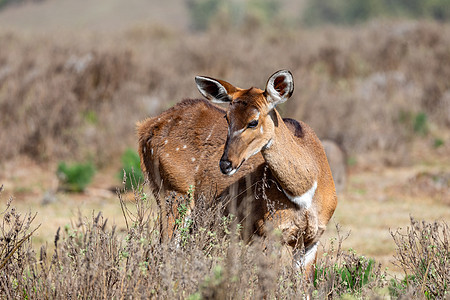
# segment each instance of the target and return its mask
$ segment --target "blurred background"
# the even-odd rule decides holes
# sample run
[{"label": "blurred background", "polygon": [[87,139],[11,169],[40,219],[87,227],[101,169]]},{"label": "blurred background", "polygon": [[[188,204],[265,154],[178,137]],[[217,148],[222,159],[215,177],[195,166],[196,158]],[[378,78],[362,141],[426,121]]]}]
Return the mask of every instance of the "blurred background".
[{"label": "blurred background", "polygon": [[[84,213],[101,210],[113,223],[122,224],[121,210],[114,189],[130,182],[124,179],[121,170],[135,170],[135,179],[140,179],[135,130],[136,122],[158,114],[183,99],[200,97],[194,82],[195,75],[205,75],[226,80],[242,88],[253,86],[263,88],[268,77],[279,69],[290,69],[294,76],[295,87],[294,96],[279,109],[283,116],[305,121],[315,130],[319,138],[335,141],[345,157],[341,166],[346,183],[339,195],[339,205],[332,222],[352,232],[345,246],[375,258],[389,268],[394,246],[388,229],[408,225],[410,216],[430,221],[450,219],[450,1],[446,0],[167,0],[97,0],[0,0],[0,183],[4,190],[0,196],[1,206],[12,196],[18,209],[38,211],[37,222],[43,224],[33,239],[37,245],[50,241],[58,226],[65,226],[79,209]],[[334,234],[332,223],[324,240]]]}]

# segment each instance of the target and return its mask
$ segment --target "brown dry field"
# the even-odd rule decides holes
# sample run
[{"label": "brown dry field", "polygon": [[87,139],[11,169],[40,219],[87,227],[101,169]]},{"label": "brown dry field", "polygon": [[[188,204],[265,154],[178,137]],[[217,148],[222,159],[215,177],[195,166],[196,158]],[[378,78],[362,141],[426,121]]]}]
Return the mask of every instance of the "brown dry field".
[{"label": "brown dry field", "polygon": [[[36,248],[46,242],[50,248],[57,228],[71,223],[80,211],[85,217],[101,210],[110,224],[125,228],[118,198],[112,190],[121,183],[115,176],[120,168],[120,153],[127,147],[136,148],[135,123],[150,115],[155,115],[186,97],[198,97],[193,80],[195,75],[207,75],[225,79],[245,87],[252,85],[262,86],[269,75],[278,69],[287,67],[293,71],[297,86],[292,101],[281,108],[282,115],[304,120],[315,129],[320,138],[333,138],[346,150],[350,162],[346,190],[340,194],[337,209],[322,240],[324,244],[335,235],[335,224],[339,224],[344,232],[351,231],[343,246],[377,260],[394,275],[398,270],[392,263],[395,245],[389,231],[408,226],[410,217],[420,220],[450,220],[450,61],[450,25],[407,21],[370,23],[361,28],[289,29],[281,34],[275,29],[246,29],[242,32],[222,32],[217,29],[201,34],[182,31],[188,22],[185,9],[166,0],[163,8],[156,9],[153,2],[134,1],[135,9],[124,10],[119,1],[109,1],[114,9],[108,10],[100,5],[91,8],[90,13],[67,0],[61,2],[58,13],[51,13],[56,1],[46,1],[42,6],[29,4],[0,12],[0,130],[0,184],[5,187],[0,199],[0,212],[10,196],[14,198],[13,204],[21,212],[37,212],[35,223],[42,225],[32,239]],[[43,205],[44,193],[57,187],[56,166],[60,160],[79,160],[92,156],[99,169],[86,192],[79,194],[56,193],[56,201]],[[87,54],[99,66],[80,74],[65,69],[73,56],[78,64]],[[423,135],[413,132],[409,120],[420,111],[428,115],[427,134]],[[67,100],[71,109],[60,121],[52,123],[48,118],[58,118],[65,107],[53,112],[56,103]],[[98,124],[87,124],[79,114],[91,110],[98,114]],[[42,126],[37,138],[28,132],[32,126]],[[34,98],[44,109],[26,110],[33,105]],[[90,82],[91,71],[100,78],[96,85]],[[432,147],[436,138],[444,141],[441,147]],[[227,40],[222,46],[217,44],[217,35]],[[77,10],[84,18],[72,17]],[[68,135],[58,132],[67,127]],[[117,10],[124,14],[116,18]]]}]

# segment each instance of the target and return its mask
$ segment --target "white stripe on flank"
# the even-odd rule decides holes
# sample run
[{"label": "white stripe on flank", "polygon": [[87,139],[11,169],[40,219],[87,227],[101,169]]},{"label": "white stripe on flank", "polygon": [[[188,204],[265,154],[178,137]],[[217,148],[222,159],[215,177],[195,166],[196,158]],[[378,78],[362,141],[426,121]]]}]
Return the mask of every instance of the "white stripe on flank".
[{"label": "white stripe on flank", "polygon": [[315,181],[311,188],[303,194],[299,196],[293,196],[284,190],[283,190],[285,194],[289,199],[289,200],[297,205],[301,208],[305,208],[306,209],[310,207],[312,203],[312,200],[315,194],[315,192],[317,188],[317,181]]}]

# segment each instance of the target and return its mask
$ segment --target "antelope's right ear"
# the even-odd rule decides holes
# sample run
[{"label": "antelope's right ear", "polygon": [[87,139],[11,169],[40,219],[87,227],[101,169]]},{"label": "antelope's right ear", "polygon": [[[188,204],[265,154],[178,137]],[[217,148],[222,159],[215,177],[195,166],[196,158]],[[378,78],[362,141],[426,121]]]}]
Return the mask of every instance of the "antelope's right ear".
[{"label": "antelope's right ear", "polygon": [[200,76],[196,76],[195,79],[198,89],[202,95],[211,101],[217,103],[225,103],[233,101],[229,94],[230,94],[236,91],[235,87],[227,82],[221,80],[217,80],[209,77]]},{"label": "antelope's right ear", "polygon": [[293,77],[290,71],[286,70],[281,70],[274,73],[269,79],[266,85],[265,96],[266,94],[271,109],[277,105],[283,103],[288,100],[291,96],[293,92],[294,88],[294,84]]}]

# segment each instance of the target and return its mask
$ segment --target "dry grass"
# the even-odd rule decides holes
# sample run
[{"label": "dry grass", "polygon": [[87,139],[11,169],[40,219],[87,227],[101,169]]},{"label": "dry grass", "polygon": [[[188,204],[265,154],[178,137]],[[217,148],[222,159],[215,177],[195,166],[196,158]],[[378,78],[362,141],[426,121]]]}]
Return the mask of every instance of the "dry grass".
[{"label": "dry grass", "polygon": [[[7,134],[0,137],[1,160],[21,154],[29,155],[38,160],[72,157],[91,157],[103,164],[123,149],[123,144],[132,142],[133,123],[148,115],[153,115],[186,97],[199,97],[192,80],[196,74],[204,74],[241,83],[244,88],[256,83],[264,85],[262,74],[271,74],[275,69],[288,68],[293,72],[296,85],[294,97],[280,110],[288,112],[286,116],[303,120],[312,126],[320,137],[336,140],[350,156],[363,157],[373,153],[380,164],[399,164],[411,161],[410,148],[415,140],[427,133],[430,140],[427,148],[433,148],[433,139],[440,139],[447,145],[450,108],[448,97],[450,69],[444,62],[449,61],[450,27],[444,24],[407,22],[409,23],[374,23],[358,30],[330,29],[307,31],[276,28],[260,32],[257,28],[249,32],[224,31],[193,35],[173,31],[163,27],[139,26],[108,36],[92,33],[33,37],[10,32],[0,32],[0,41],[9,47],[0,48],[0,107],[2,127]],[[422,113],[428,118],[420,124],[417,118]],[[214,42],[217,35],[223,36],[221,44]],[[251,35],[252,39],[243,39],[242,35]]]},{"label": "dry grass", "polygon": [[248,298],[301,298],[309,295],[314,299],[332,299],[350,295],[359,298],[390,296],[394,298],[408,296],[445,297],[449,279],[448,268],[448,226],[442,222],[429,223],[412,221],[407,233],[397,230],[393,235],[397,247],[396,262],[407,276],[407,280],[397,279],[388,280],[380,265],[373,261],[343,248],[346,237],[337,225],[336,235],[325,248],[317,264],[314,283],[306,281],[302,271],[279,263],[283,248],[279,235],[276,231],[265,239],[255,238],[251,244],[245,244],[240,239],[239,227],[232,216],[224,216],[222,206],[207,207],[200,203],[192,213],[188,232],[178,227],[178,237],[169,242],[162,242],[158,229],[158,214],[151,199],[138,187],[134,192],[134,199],[125,201],[119,193],[126,229],[122,232],[117,226],[108,226],[108,219],[102,213],[94,214],[89,218],[79,215],[71,225],[58,229],[53,239],[54,247],[42,246],[38,251],[32,248],[28,238],[32,235],[32,215],[22,217],[9,205],[1,215],[3,225],[0,229],[1,264],[0,291],[9,298],[136,298],[145,297],[171,299],[176,298],[203,299]]}]

